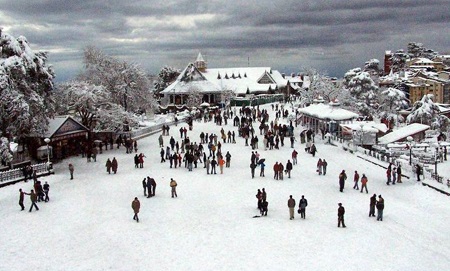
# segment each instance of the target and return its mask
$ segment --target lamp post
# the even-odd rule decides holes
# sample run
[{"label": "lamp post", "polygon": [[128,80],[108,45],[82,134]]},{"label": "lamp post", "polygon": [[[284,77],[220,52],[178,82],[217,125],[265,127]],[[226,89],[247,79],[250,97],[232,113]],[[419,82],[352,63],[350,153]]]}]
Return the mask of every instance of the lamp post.
[{"label": "lamp post", "polygon": [[434,148],[435,146],[435,158],[434,156],[435,160],[434,162],[435,164],[435,171],[436,179],[438,174],[437,171],[438,155],[439,149],[439,145],[438,143],[434,143],[433,146]]},{"label": "lamp post", "polygon": [[409,136],[406,138],[409,143],[410,154],[409,155],[409,165],[412,165],[412,144],[413,138],[410,136]]},{"label": "lamp post", "polygon": [[49,138],[45,138],[44,141],[46,143],[47,147],[47,167],[49,171],[50,169],[50,151],[49,144],[51,141],[51,139]]}]

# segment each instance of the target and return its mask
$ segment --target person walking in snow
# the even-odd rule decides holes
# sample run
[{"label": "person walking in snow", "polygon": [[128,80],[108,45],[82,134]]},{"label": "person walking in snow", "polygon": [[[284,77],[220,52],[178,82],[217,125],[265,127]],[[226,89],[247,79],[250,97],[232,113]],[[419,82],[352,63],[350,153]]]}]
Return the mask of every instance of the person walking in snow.
[{"label": "person walking in snow", "polygon": [[147,198],[153,197],[152,196],[152,188],[151,179],[148,175],[146,178],[146,182],[147,192],[148,190]]},{"label": "person walking in snow", "polygon": [[266,199],[263,199],[262,203],[261,204],[261,216],[267,216],[268,208],[268,201],[267,203]]},{"label": "person walking in snow", "polygon": [[264,170],[265,172],[265,165],[266,167],[265,163],[260,161],[259,166],[260,164],[260,177],[265,177]]},{"label": "person walking in snow", "polygon": [[422,172],[421,168],[419,164],[416,164],[415,167],[415,172],[417,177],[417,181],[420,181],[420,176]]},{"label": "person walking in snow", "polygon": [[35,190],[31,190],[30,193],[25,193],[24,191],[24,194],[29,195],[30,195],[31,205],[30,210],[29,208],[29,212],[31,212],[34,206],[37,211],[39,210],[39,209],[37,205],[36,206],[37,198],[37,194],[33,191]]},{"label": "person walking in snow", "polygon": [[135,168],[139,168],[139,158],[138,154],[135,154],[134,159]]},{"label": "person walking in snow", "polygon": [[344,192],[343,191],[345,185],[345,181],[347,178],[347,174],[346,176],[345,170],[341,170],[343,171],[339,174],[339,182],[340,188],[340,192]]},{"label": "person walking in snow", "polygon": [[391,179],[391,167],[389,166],[386,171],[387,182],[385,183],[388,185],[390,185]]},{"label": "person walking in snow", "polygon": [[45,196],[44,201],[47,202],[49,201],[49,192],[50,186],[46,181],[44,185],[43,184],[43,189]]},{"label": "person walking in snow", "polygon": [[217,162],[213,156],[213,158],[211,162],[211,174],[216,174],[216,170]]},{"label": "person walking in snow", "polygon": [[299,212],[301,216],[301,218],[305,219],[306,217],[306,213],[305,215],[307,205],[308,205],[307,199],[304,198],[304,195],[302,195],[302,197],[299,203]]},{"label": "person walking in snow", "polygon": [[274,179],[277,180],[279,179],[279,167],[278,162],[276,162],[273,167],[274,175]]},{"label": "person walking in snow", "polygon": [[291,194],[288,200],[288,203],[287,203],[289,210],[290,220],[293,220],[294,218],[294,209],[296,205],[295,198],[294,200]]},{"label": "person walking in snow", "polygon": [[354,184],[353,189],[359,190],[359,184],[358,186],[359,178],[359,174],[355,169],[354,178]]},{"label": "person walking in snow", "polygon": [[338,226],[339,228],[342,223],[343,228],[347,227],[345,225],[344,219],[345,209],[342,205],[342,203],[338,203]]},{"label": "person walking in snow", "polygon": [[226,160],[226,167],[228,168],[230,167],[231,155],[228,150],[225,156]]},{"label": "person walking in snow", "polygon": [[71,178],[69,179],[73,180],[74,168],[73,164],[69,163],[69,170]]},{"label": "person walking in snow", "polygon": [[392,183],[394,186],[396,182],[396,178],[397,174],[396,171],[396,167],[393,167],[392,172]]},{"label": "person walking in snow", "polygon": [[286,164],[286,172],[288,176],[288,178],[291,178],[291,172],[293,168],[293,166],[291,162],[290,161],[289,159]]},{"label": "person walking in snow", "polygon": [[148,179],[144,178],[142,182],[142,184],[144,192],[144,196],[147,197],[147,182],[146,180]]},{"label": "person walking in snow", "polygon": [[324,158],[322,161],[323,175],[326,175],[327,169],[327,162]]},{"label": "person walking in snow", "polygon": [[294,149],[291,155],[292,159],[293,166],[294,165],[298,164],[297,163],[297,160],[298,152]]},{"label": "person walking in snow", "polygon": [[361,178],[361,192],[360,190],[361,194],[365,188],[367,195],[368,193],[367,184],[368,180],[365,174],[363,174]]},{"label": "person walking in snow", "polygon": [[157,183],[156,182],[154,178],[150,178],[150,182],[151,190],[150,188],[149,193],[151,193],[152,198],[154,195],[155,197]]},{"label": "person walking in snow", "polygon": [[118,166],[118,162],[114,156],[113,159],[111,163],[111,167],[114,174],[118,173],[117,172]]},{"label": "person walking in snow", "polygon": [[131,206],[133,210],[134,214],[133,220],[136,220],[136,222],[139,222],[139,218],[138,215],[140,208],[140,203],[137,197],[135,197],[135,198],[132,202]]},{"label": "person walking in snow", "polygon": [[172,198],[177,197],[176,186],[177,188],[177,183],[172,177],[170,183],[171,190],[171,194]]},{"label": "person walking in snow", "polygon": [[144,157],[147,157],[142,153],[140,153],[138,157],[139,167],[142,168],[143,168],[144,161]]},{"label": "person walking in snow", "polygon": [[108,158],[106,162],[106,169],[109,175],[111,172],[112,163],[110,159]]},{"label": "person walking in snow", "polygon": [[260,189],[259,188],[256,195],[257,201],[257,207],[260,211],[261,213],[262,207],[262,193]]},{"label": "person walking in snow", "polygon": [[379,198],[376,204],[377,212],[377,221],[383,221],[383,216],[384,204],[384,200],[380,194],[378,197]]},{"label": "person walking in snow", "polygon": [[317,151],[317,149],[314,143],[313,142],[310,148],[310,153],[311,153],[314,158]]},{"label": "person walking in snow", "polygon": [[162,163],[166,161],[165,158],[165,153],[164,148],[161,148],[160,154],[161,158],[161,161],[160,162]]},{"label": "person walking in snow", "polygon": [[204,160],[205,164],[205,167],[207,171],[207,174],[210,174],[210,166],[211,160],[210,162],[209,156],[208,158]]},{"label": "person walking in snow", "polygon": [[21,211],[23,211],[25,209],[24,202],[24,195],[27,194],[23,192],[22,189],[19,189],[19,206],[21,207]]},{"label": "person walking in snow", "polygon": [[319,157],[317,164],[317,168],[316,172],[317,171],[319,175],[322,175],[323,163],[322,159],[320,158]]},{"label": "person walking in snow", "polygon": [[254,178],[256,165],[254,162],[251,162],[250,166],[251,170],[251,174],[252,178]]},{"label": "person walking in snow", "polygon": [[378,195],[374,194],[373,195],[370,199],[369,212],[369,217],[375,217],[375,208],[377,200],[376,197]]},{"label": "person walking in snow", "polygon": [[161,148],[164,146],[163,141],[163,137],[161,134],[158,139],[159,145]]}]

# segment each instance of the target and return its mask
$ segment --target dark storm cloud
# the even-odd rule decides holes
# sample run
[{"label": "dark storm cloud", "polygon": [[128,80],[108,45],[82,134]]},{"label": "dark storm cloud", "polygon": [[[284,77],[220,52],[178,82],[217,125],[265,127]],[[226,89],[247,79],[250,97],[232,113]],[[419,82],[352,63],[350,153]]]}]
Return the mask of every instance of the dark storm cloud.
[{"label": "dark storm cloud", "polygon": [[381,58],[385,50],[394,50],[406,47],[408,42],[415,41],[438,51],[447,51],[450,46],[448,0],[405,0],[401,1],[387,0],[372,1],[356,0],[337,1],[325,0],[286,0],[282,1],[264,0],[230,1],[208,0],[168,0],[164,1],[74,0],[67,1],[55,0],[14,0],[0,0],[0,25],[14,36],[25,35],[35,49],[50,50],[50,58],[57,72],[65,73],[59,79],[73,77],[82,66],[82,50],[88,45],[94,45],[107,53],[126,60],[138,62],[154,74],[164,65],[175,65],[181,69],[189,62],[194,61],[199,50],[207,56],[211,67],[242,65],[252,59],[251,64],[269,66],[279,69],[299,69],[303,67],[315,67],[340,77],[348,69],[361,65],[370,58]]}]

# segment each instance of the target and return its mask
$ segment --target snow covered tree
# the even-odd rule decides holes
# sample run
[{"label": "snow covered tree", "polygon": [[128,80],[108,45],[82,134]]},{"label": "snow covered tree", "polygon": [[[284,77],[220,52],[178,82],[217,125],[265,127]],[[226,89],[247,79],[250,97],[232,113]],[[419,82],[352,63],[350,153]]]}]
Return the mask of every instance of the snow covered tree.
[{"label": "snow covered tree", "polygon": [[407,107],[409,103],[404,92],[395,88],[388,88],[381,91],[379,99],[378,115],[380,119],[384,120],[389,123],[388,127],[394,124],[399,122],[403,122],[404,120],[402,116],[398,114],[398,111]]},{"label": "snow covered tree", "polygon": [[376,101],[378,89],[374,82],[371,78],[369,73],[361,70],[359,67],[354,69],[350,70],[344,75],[344,79],[343,83],[345,88],[348,90],[350,95],[354,98],[355,104],[361,114],[368,116],[373,114],[373,110],[372,108],[376,107],[377,103]]},{"label": "snow covered tree", "polygon": [[172,82],[179,76],[180,72],[180,71],[172,67],[166,66],[161,69],[161,70],[158,75],[158,79],[157,80],[154,84],[154,89],[156,93],[158,93],[165,89]]},{"label": "snow covered tree", "polygon": [[137,125],[137,118],[124,110],[121,106],[111,102],[110,93],[106,90],[104,86],[97,86],[85,81],[73,81],[58,85],[58,91],[55,96],[58,105],[57,112],[61,114],[68,114],[71,112],[75,112],[81,123],[91,130],[96,131],[108,130],[111,131],[122,131],[125,127]]},{"label": "snow covered tree", "polygon": [[0,125],[3,136],[12,139],[13,137],[22,138],[30,134],[37,135],[44,135],[48,124],[47,117],[52,116],[54,110],[52,94],[54,73],[52,67],[47,64],[47,53],[43,52],[36,52],[31,49],[26,38],[22,36],[16,38],[0,30],[0,98],[2,102],[0,108]]},{"label": "snow covered tree", "polygon": [[431,99],[432,95],[424,95],[422,99],[421,100],[414,103],[412,112],[408,115],[407,120],[408,123],[420,123],[430,125],[436,120],[436,118],[439,114],[439,109],[437,105]]},{"label": "snow covered tree", "polygon": [[13,158],[13,156],[12,152],[9,147],[9,140],[5,137],[0,137],[0,159],[1,165],[7,165],[12,162]]},{"label": "snow covered tree", "polygon": [[438,55],[438,53],[431,49],[426,49],[422,43],[411,42],[409,43],[408,44],[408,54],[410,58],[418,58],[418,57],[430,59],[430,60],[434,58],[434,57]]},{"label": "snow covered tree", "polygon": [[327,76],[314,69],[309,68],[304,70],[305,77],[308,77],[310,81],[309,88],[300,90],[300,94],[304,103],[311,104],[313,100],[319,98],[317,97],[322,97],[327,103],[337,98],[343,90],[338,86]]},{"label": "snow covered tree", "polygon": [[109,92],[110,96],[111,102],[122,106],[125,111],[132,112],[151,110],[155,110],[157,106],[156,102],[153,97],[153,94],[150,90],[151,88],[149,79],[145,71],[136,64],[131,64],[114,58],[105,54],[100,50],[94,47],[87,47],[84,51],[85,72],[79,76],[80,80],[89,82],[95,85],[102,86]]},{"label": "snow covered tree", "polygon": [[391,68],[393,72],[397,72],[403,70],[406,66],[406,62],[409,57],[402,49],[398,49],[394,54],[392,54],[391,58],[392,64]]},{"label": "snow covered tree", "polygon": [[186,101],[186,105],[191,108],[199,106],[202,102],[203,95],[202,94],[197,88],[193,87],[191,87],[188,91],[188,95]]}]

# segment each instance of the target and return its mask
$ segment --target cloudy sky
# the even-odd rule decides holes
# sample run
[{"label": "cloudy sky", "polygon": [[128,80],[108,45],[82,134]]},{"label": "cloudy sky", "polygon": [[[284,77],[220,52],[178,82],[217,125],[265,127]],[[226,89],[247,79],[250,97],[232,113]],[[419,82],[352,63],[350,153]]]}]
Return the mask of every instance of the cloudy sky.
[{"label": "cloudy sky", "polygon": [[114,0],[0,0],[0,28],[16,37],[22,35],[26,37],[34,50],[45,50],[50,52],[50,63],[54,65],[58,82],[73,78],[82,67],[82,49],[89,45],[94,45],[110,55],[132,62],[140,63],[148,72],[156,74],[165,64],[181,69],[194,60],[200,50],[211,68],[246,66],[268,66],[286,73],[296,72],[312,67],[333,76],[342,77],[347,70],[363,65],[366,60],[373,58],[382,59],[385,50],[406,49],[408,41],[422,42],[426,47],[442,53],[450,53],[450,24],[449,0],[342,0],[279,0],[273,1],[259,0],[235,1],[201,0],[129,1]]}]

